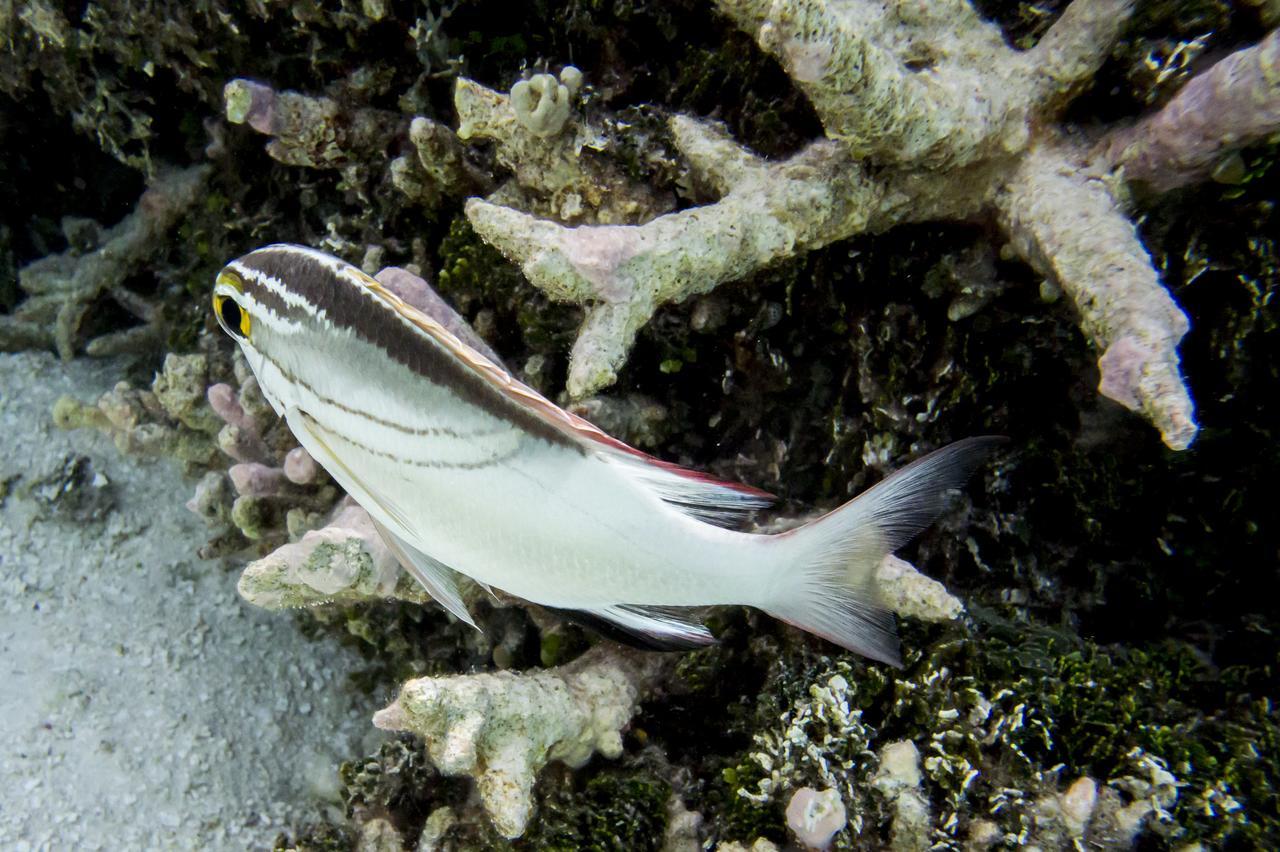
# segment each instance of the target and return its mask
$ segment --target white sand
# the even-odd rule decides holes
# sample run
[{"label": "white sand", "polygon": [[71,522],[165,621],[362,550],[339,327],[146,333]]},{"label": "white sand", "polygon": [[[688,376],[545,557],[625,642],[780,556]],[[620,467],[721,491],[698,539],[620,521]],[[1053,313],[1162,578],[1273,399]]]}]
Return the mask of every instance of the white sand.
[{"label": "white sand", "polygon": [[[171,461],[141,462],[121,457],[107,438],[91,432],[63,433],[50,424],[50,407],[63,392],[89,400],[110,387],[121,372],[120,363],[79,361],[65,366],[47,354],[0,355],[0,482],[11,479],[8,498],[0,506],[0,849],[268,849],[277,833],[316,816],[337,790],[336,763],[358,751],[378,699],[352,693],[344,676],[360,665],[356,654],[330,641],[308,642],[289,616],[252,610],[235,595],[236,572],[193,555],[206,536],[204,526],[182,506],[192,490]],[[77,522],[50,510],[25,493],[25,486],[60,468],[68,454],[86,454],[115,490],[115,509],[100,522]]]}]

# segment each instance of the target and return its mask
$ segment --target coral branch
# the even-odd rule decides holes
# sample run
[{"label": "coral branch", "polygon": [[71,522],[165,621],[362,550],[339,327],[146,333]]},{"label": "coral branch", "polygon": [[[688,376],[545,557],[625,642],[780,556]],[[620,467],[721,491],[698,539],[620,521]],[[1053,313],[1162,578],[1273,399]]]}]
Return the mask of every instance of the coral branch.
[{"label": "coral branch", "polygon": [[885,4],[858,0],[839,4],[818,0],[784,3],[761,0],[719,0],[718,6],[779,60],[819,113],[828,137],[844,143],[855,158],[868,157],[884,163],[909,163],[936,168],[960,166],[992,152],[1019,148],[1027,138],[1025,115],[1029,92],[1022,58],[1005,46],[998,28],[980,18],[968,3],[957,1]]},{"label": "coral branch", "polygon": [[1034,47],[1026,55],[1030,68],[1037,77],[1037,99],[1046,100],[1053,106],[1059,106],[1080,87],[1091,79],[1107,57],[1120,32],[1133,13],[1135,0],[1074,0]]},{"label": "coral branch", "polygon": [[93,404],[86,405],[70,397],[61,397],[54,407],[53,420],[61,428],[95,428],[112,438],[121,453],[148,456],[170,455],[194,467],[206,467],[221,457],[213,438],[219,427],[218,419],[203,404],[203,389],[207,379],[208,365],[206,357],[200,354],[182,356],[169,354],[149,390],[136,389],[122,381]]},{"label": "coral branch", "polygon": [[306,532],[298,542],[284,545],[266,557],[249,564],[242,573],[237,589],[246,601],[260,607],[276,610],[334,603],[347,603],[394,598],[421,604],[431,600],[416,581],[402,570],[395,557],[384,544],[367,513],[357,505],[344,503],[323,528]]},{"label": "coral branch", "polygon": [[909,562],[891,554],[886,556],[876,570],[876,579],[881,595],[881,604],[899,615],[930,622],[942,622],[955,620],[964,612],[964,607],[960,600],[950,593],[943,584],[921,573]]},{"label": "coral branch", "polygon": [[340,168],[359,160],[363,154],[383,149],[392,130],[402,120],[396,114],[373,109],[345,110],[332,98],[312,96],[290,91],[277,91],[268,85],[245,79],[236,79],[227,83],[224,89],[225,116],[234,124],[246,123],[259,133],[275,137],[267,144],[268,155],[282,163],[313,168]]},{"label": "coral branch", "polygon": [[429,315],[470,347],[482,353],[496,364],[502,365],[502,360],[474,330],[466,320],[459,314],[421,277],[399,267],[387,267],[377,272],[376,279],[401,299]]},{"label": "coral branch", "polygon": [[1280,30],[1275,30],[1254,47],[1237,51],[1186,84],[1164,108],[1129,127],[1114,130],[1101,141],[1095,150],[1104,161],[1119,169],[1126,180],[1144,183],[1157,191],[1166,191],[1207,178],[1228,152],[1257,142],[1280,130]]},{"label": "coral branch", "polygon": [[1071,298],[1080,314],[1083,331],[1100,351],[1100,393],[1144,415],[1159,429],[1166,444],[1173,449],[1185,449],[1195,437],[1194,406],[1179,370],[1178,343],[1189,328],[1189,321],[1162,285],[1132,225],[1102,181],[1088,176],[1081,166],[1082,154],[1047,145],[1030,152],[999,198],[1000,215],[1015,247],[1035,268],[1063,289]]},{"label": "coral branch", "polygon": [[628,725],[642,697],[650,690],[666,664],[663,655],[645,654],[602,645],[563,667],[532,673],[507,672],[409,680],[395,702],[374,716],[374,725],[387,730],[411,730],[425,739],[430,757],[442,774],[474,776],[482,803],[500,832],[508,838],[520,837],[528,823],[533,805],[532,791],[538,772],[550,761],[560,761],[574,768],[582,765],[596,752],[611,758],[622,754],[621,731]]},{"label": "coral branch", "polygon": [[19,271],[19,287],[29,295],[11,316],[0,316],[0,350],[9,351],[32,346],[54,346],[64,360],[69,360],[80,350],[84,336],[82,325],[102,300],[111,298],[151,327],[122,339],[119,334],[87,343],[91,354],[110,354],[126,343],[151,343],[164,336],[156,326],[159,320],[147,302],[121,286],[163,243],[162,238],[186,213],[199,197],[209,170],[206,165],[184,169],[167,169],[159,172],[130,215],[94,239],[95,247],[87,252],[74,247],[61,254],[49,256],[33,262]]},{"label": "coral branch", "polygon": [[571,396],[580,397],[612,383],[637,333],[659,306],[709,291],[721,283],[745,275],[773,261],[866,229],[880,202],[878,186],[847,160],[836,143],[818,142],[786,162],[766,165],[747,155],[721,160],[708,152],[734,144],[710,126],[680,117],[672,122],[680,146],[696,152],[695,163],[720,160],[720,167],[708,173],[709,183],[733,187],[717,204],[662,216],[642,226],[603,226],[568,228],[501,206],[473,198],[465,210],[478,234],[520,265],[530,281],[556,299],[590,306],[573,353],[568,385]]},{"label": "coral branch", "polygon": [[429,208],[435,208],[445,197],[462,195],[474,192],[489,192],[492,181],[468,161],[460,141],[452,129],[419,115],[410,122],[409,136],[417,154],[397,158],[391,165],[391,177],[394,185],[408,196]]}]

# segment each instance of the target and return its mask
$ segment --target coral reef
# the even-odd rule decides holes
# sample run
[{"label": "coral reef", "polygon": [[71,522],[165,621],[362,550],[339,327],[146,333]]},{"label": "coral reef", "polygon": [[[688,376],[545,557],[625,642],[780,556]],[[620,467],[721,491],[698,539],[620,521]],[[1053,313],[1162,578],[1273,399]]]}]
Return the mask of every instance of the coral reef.
[{"label": "coral reef", "polygon": [[593,149],[607,147],[607,130],[584,123],[570,123],[570,102],[581,85],[581,73],[570,65],[561,71],[561,83],[546,73],[516,83],[507,96],[465,78],[458,79],[454,100],[459,119],[458,137],[464,140],[493,140],[498,161],[513,173],[512,181],[500,188],[488,201],[568,224],[628,224],[645,221],[671,209],[675,202],[670,193],[630,178],[617,163],[593,153]]},{"label": "coral reef", "polygon": [[[724,1],[719,7],[779,59],[819,113],[826,137],[785,162],[769,164],[708,123],[676,115],[670,129],[695,178],[720,196],[714,203],[664,216],[631,228],[568,228],[489,201],[469,201],[466,213],[479,234],[521,265],[529,280],[556,299],[589,306],[575,349],[567,388],[576,397],[612,384],[637,332],[661,305],[702,293],[786,257],[861,233],[929,219],[973,217],[994,206],[1014,248],[1075,303],[1085,333],[1100,351],[1100,392],[1150,419],[1173,449],[1186,449],[1197,432],[1191,398],[1181,376],[1176,346],[1188,329],[1186,317],[1167,293],[1122,207],[1125,199],[1056,123],[1074,93],[1095,73],[1133,6],[1116,0],[1077,0],[1031,51],[1006,49],[997,30],[961,1],[920,8],[912,4],[803,3],[796,6]],[[1210,160],[1277,130],[1273,88],[1267,81],[1275,37],[1193,83],[1184,99],[1106,146],[1106,165],[1134,164],[1119,173],[1141,180],[1146,172],[1138,161]],[[1243,78],[1228,97],[1221,81]],[[1213,121],[1186,120],[1193,111]]]},{"label": "coral reef", "polygon": [[53,409],[53,421],[62,428],[95,428],[109,435],[122,453],[147,457],[169,457],[181,461],[189,474],[200,476],[187,507],[210,525],[212,538],[201,552],[207,558],[255,548],[264,553],[320,524],[340,495],[325,472],[299,447],[285,425],[276,418],[244,363],[217,352],[168,355],[147,391],[122,382],[91,405],[64,396]]},{"label": "coral reef", "polygon": [[278,92],[270,86],[247,79],[236,79],[227,83],[224,89],[225,115],[232,124],[246,124],[259,133],[274,137],[265,149],[272,158],[287,165],[338,169],[366,158],[383,147],[384,140],[401,120],[395,113],[366,109],[344,110],[334,98],[314,97],[290,91]]},{"label": "coral reef", "polygon": [[[498,750],[519,751],[522,791],[494,807],[532,815],[516,848],[783,848],[839,801],[848,821],[832,838],[835,848],[1275,846],[1279,825],[1274,617],[1276,536],[1267,487],[1280,469],[1274,433],[1279,356],[1274,4],[1175,2],[776,3],[510,4],[271,3],[92,1],[75,8],[39,1],[0,13],[0,91],[14,120],[0,123],[0,330],[18,345],[133,354],[127,382],[91,405],[61,401],[58,423],[104,429],[124,451],[177,457],[199,481],[191,505],[213,528],[203,554],[252,558],[241,592],[260,605],[298,607],[301,630],[338,632],[366,654],[351,683],[381,695],[412,678],[449,686],[451,702],[491,701],[514,731],[546,719],[492,697],[533,694],[615,650],[594,640],[551,614],[475,596],[483,636],[432,607],[270,411],[207,320],[208,280],[225,259],[270,241],[303,242],[341,255],[437,316],[428,282],[457,310],[451,327],[494,351],[537,388],[654,455],[776,491],[788,518],[839,504],[912,456],[966,434],[1010,433],[1015,444],[918,544],[879,572],[910,652],[902,675],[867,667],[743,609],[710,613],[717,646],[663,661],[675,671],[643,679],[600,736],[621,754],[570,769],[488,729],[472,766],[448,777],[433,756],[458,726],[391,738],[341,771],[346,813],[280,843],[298,848],[484,848],[505,846],[476,790]],[[75,304],[30,290],[19,281],[106,281],[94,252],[112,243],[145,183],[170,179],[161,163],[203,163],[190,203],[149,240],[131,244],[118,281]],[[99,491],[74,459],[44,490]],[[1166,453],[1152,430],[1094,392],[1141,411],[1181,453]]]},{"label": "coral reef", "polygon": [[402,570],[400,564],[383,542],[367,513],[347,498],[322,528],[305,532],[297,542],[283,545],[267,556],[249,564],[242,574],[238,586],[239,593],[248,602],[267,609],[280,609],[393,598],[417,604],[431,600],[414,579]]},{"label": "coral reef", "polygon": [[[861,838],[875,848],[882,842],[895,849],[924,850],[941,840],[980,849],[1010,842],[1062,849],[1079,842],[1094,848],[1129,849],[1143,831],[1173,839],[1219,838],[1239,828],[1239,790],[1215,775],[1226,767],[1207,754],[1234,748],[1214,743],[1216,724],[1203,720],[1186,726],[1177,716],[1185,710],[1175,696],[1188,689],[1187,651],[1174,648],[1114,657],[1096,650],[1055,657],[1052,639],[1043,636],[1021,643],[980,648],[938,643],[904,679],[881,681],[840,661],[816,660],[811,674],[796,679],[782,668],[774,671],[791,703],[724,777],[736,797],[778,820],[752,823],[780,840],[782,825],[798,826],[790,809],[782,819],[783,804],[808,787],[834,790],[850,815],[849,833],[837,846]],[[1108,694],[1129,677],[1143,677],[1142,704],[1125,720]],[[1065,765],[1096,767],[1106,781],[1084,776],[1063,784],[1058,777]],[[758,711],[767,720],[777,705],[764,699]],[[736,821],[721,827],[732,838],[743,824]],[[892,732],[912,737],[875,745]],[[1249,724],[1273,725],[1263,714]],[[1199,761],[1173,756],[1200,753]],[[1202,816],[1188,823],[1191,811]]]},{"label": "coral reef", "polygon": [[54,423],[63,428],[95,428],[109,435],[122,454],[171,457],[182,461],[192,470],[212,465],[221,458],[215,437],[221,424],[211,410],[202,404],[210,366],[207,356],[198,353],[187,355],[168,355],[160,372],[156,374],[149,390],[140,390],[123,381],[93,404],[87,405],[69,397],[60,398],[52,412]]}]

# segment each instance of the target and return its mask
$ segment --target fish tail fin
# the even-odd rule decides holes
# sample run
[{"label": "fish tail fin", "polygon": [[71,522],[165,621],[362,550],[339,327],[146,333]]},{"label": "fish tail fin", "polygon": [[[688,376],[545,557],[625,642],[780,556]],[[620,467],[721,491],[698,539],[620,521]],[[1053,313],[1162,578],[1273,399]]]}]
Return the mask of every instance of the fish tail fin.
[{"label": "fish tail fin", "polygon": [[922,457],[835,510],[799,528],[772,536],[766,545],[777,550],[770,561],[777,565],[763,609],[773,616],[869,658],[901,667],[901,659],[893,614],[881,604],[875,572],[882,559],[930,524],[944,510],[946,491],[960,487],[994,447],[1006,440],[998,437],[974,437],[957,442]]}]

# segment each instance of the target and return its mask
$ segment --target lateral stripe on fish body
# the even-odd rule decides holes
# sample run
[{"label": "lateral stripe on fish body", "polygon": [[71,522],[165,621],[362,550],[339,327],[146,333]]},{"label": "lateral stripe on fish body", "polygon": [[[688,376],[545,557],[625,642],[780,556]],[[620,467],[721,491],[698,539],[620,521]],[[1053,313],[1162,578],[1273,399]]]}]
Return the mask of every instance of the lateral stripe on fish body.
[{"label": "lateral stripe on fish body", "polygon": [[239,343],[265,395],[301,443],[372,516],[400,561],[455,615],[473,624],[457,592],[455,571],[549,608],[577,610],[653,647],[691,647],[714,640],[686,609],[717,604],[748,604],[876,660],[899,664],[892,616],[879,607],[873,572],[883,556],[909,539],[942,511],[944,491],[960,485],[999,439],[969,438],[926,456],[824,517],[781,535],[752,534],[726,528],[773,499],[758,489],[720,481],[647,456],[555,405],[448,330],[453,318],[421,312],[359,270],[334,257],[300,246],[274,244],[230,262],[215,282],[214,303],[220,324]]}]

